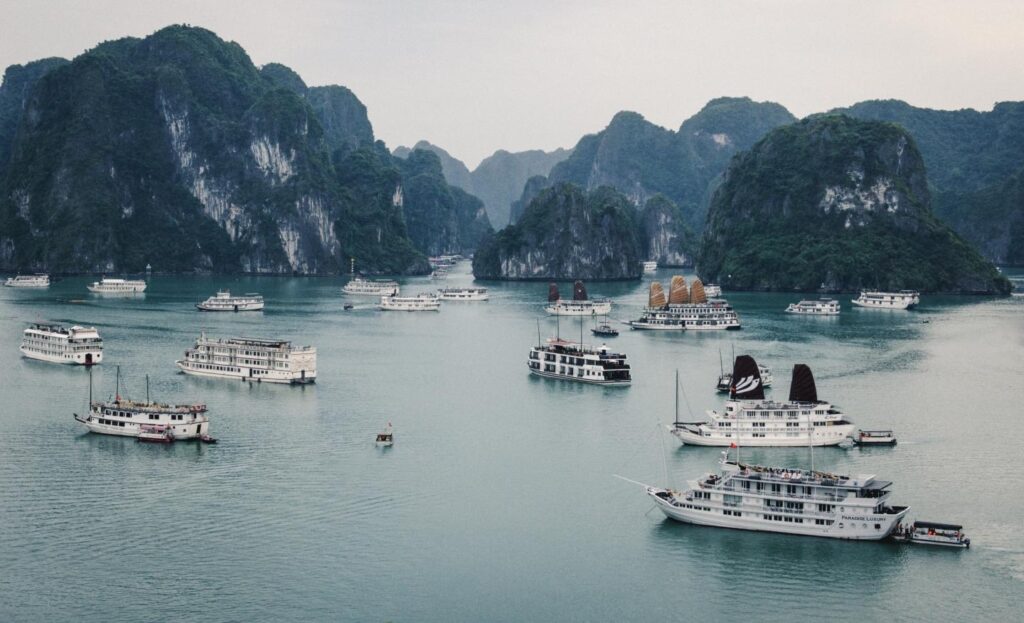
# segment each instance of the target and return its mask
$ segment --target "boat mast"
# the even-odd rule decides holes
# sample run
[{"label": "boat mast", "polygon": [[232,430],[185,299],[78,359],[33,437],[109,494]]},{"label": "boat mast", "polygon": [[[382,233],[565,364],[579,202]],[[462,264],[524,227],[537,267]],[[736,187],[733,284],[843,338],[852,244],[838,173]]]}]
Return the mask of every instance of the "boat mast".
[{"label": "boat mast", "polygon": [[89,409],[91,412],[91,407],[93,400],[93,385],[92,366],[89,369]]},{"label": "boat mast", "polygon": [[678,368],[675,371],[675,393],[674,397],[675,401],[674,411],[675,415],[675,421],[674,421],[676,428],[678,428],[679,422],[678,416],[679,398],[679,373]]},{"label": "boat mast", "polygon": [[147,404],[150,404],[150,395],[149,380],[149,376],[147,373],[146,378],[146,400]]},{"label": "boat mast", "polygon": [[542,342],[541,339],[541,331],[540,327],[539,318],[537,320],[537,326],[538,348],[541,347]]},{"label": "boat mast", "polygon": [[115,397],[116,402],[120,402],[119,387],[119,377],[120,365],[116,366]]}]

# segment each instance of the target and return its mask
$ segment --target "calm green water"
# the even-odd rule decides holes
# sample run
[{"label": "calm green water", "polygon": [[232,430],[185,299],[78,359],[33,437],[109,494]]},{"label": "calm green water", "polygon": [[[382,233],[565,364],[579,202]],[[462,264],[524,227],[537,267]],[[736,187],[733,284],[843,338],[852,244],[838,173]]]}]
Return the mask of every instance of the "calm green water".
[{"label": "calm green water", "polygon": [[[492,284],[490,303],[446,304],[438,314],[380,313],[366,301],[345,313],[338,279],[154,277],[143,298],[123,299],[89,296],[85,277],[66,279],[46,291],[0,290],[0,621],[277,621],[286,620],[443,621],[798,620],[1019,620],[1024,579],[1024,299],[927,298],[915,313],[845,309],[839,318],[792,318],[781,311],[796,295],[737,294],[730,297],[746,327],[741,332],[671,335],[624,331],[613,343],[633,360],[634,385],[618,390],[529,378],[524,360],[534,341],[547,284]],[[612,473],[661,485],[667,468],[675,485],[713,468],[718,450],[682,448],[656,426],[672,418],[674,369],[679,368],[684,387],[683,416],[716,407],[720,349],[728,360],[731,347],[775,368],[777,395],[785,395],[792,363],[811,364],[822,396],[842,406],[859,426],[896,428],[901,442],[895,449],[817,450],[816,467],[873,474],[895,481],[895,503],[909,503],[916,518],[962,522],[975,544],[965,552],[718,530],[671,523],[654,511],[640,488],[612,477]],[[128,395],[142,397],[147,373],[155,399],[207,402],[219,444],[160,447],[84,433],[71,415],[86,408],[88,372],[20,358],[17,348],[26,323],[42,320],[98,326],[106,343],[105,363],[93,372],[97,394],[113,393],[115,364],[121,364]],[[212,334],[282,337],[319,348],[319,382],[298,388],[184,377],[172,365],[203,326]],[[265,294],[269,308],[262,314],[200,314],[192,305],[222,287]],[[615,318],[633,317],[647,297],[645,284],[593,284],[592,293],[616,298]],[[770,464],[806,466],[807,450],[747,450],[743,457]],[[371,441],[389,419],[395,426],[396,446],[380,451]],[[406,292],[436,286],[416,279],[406,281]],[[579,323],[562,321],[562,335],[578,335]],[[470,284],[465,266],[448,284]],[[555,332],[554,320],[541,318],[543,332]]]}]

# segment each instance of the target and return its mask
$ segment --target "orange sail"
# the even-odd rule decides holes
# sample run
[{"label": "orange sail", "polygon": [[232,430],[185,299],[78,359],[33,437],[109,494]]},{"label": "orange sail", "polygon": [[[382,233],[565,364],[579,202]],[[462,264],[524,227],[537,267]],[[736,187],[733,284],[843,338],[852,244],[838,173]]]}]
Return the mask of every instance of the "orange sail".
[{"label": "orange sail", "polygon": [[707,303],[707,297],[705,293],[703,285],[700,279],[695,279],[691,287],[690,296],[690,303]]},{"label": "orange sail", "polygon": [[662,286],[659,282],[655,281],[650,285],[649,307],[654,308],[660,308],[666,306],[666,297]]},{"label": "orange sail", "polygon": [[683,304],[688,302],[688,292],[686,282],[684,277],[677,275],[672,277],[671,282],[668,304]]}]

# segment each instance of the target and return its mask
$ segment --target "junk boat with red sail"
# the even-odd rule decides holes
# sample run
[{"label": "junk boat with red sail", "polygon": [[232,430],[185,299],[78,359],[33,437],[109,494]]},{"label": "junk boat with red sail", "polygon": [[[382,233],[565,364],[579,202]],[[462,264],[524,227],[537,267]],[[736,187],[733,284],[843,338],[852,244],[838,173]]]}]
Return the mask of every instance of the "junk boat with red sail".
[{"label": "junk boat with red sail", "polygon": [[709,298],[700,279],[695,279],[692,287],[688,288],[684,277],[677,275],[672,278],[667,299],[661,283],[656,281],[651,284],[648,305],[637,320],[633,320],[628,323],[634,330],[737,330],[741,328],[737,313],[724,299]]}]

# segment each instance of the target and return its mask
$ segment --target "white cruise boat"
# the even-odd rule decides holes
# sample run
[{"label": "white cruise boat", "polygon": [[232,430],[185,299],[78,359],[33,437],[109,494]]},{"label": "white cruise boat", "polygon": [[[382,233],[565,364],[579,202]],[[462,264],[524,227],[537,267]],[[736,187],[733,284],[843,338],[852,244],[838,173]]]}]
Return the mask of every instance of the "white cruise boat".
[{"label": "white cruise boat", "polygon": [[722,289],[720,285],[714,284],[704,284],[705,295],[710,299],[718,298],[722,296]]},{"label": "white cruise boat", "polygon": [[369,280],[358,277],[354,277],[341,289],[345,294],[353,296],[369,296],[376,297],[397,295],[400,289],[398,283],[393,280]]},{"label": "white cruise boat", "polygon": [[166,441],[199,439],[208,440],[210,426],[206,404],[169,405],[147,400],[143,402],[124,399],[119,395],[119,378],[113,401],[92,401],[91,377],[90,379],[89,412],[84,418],[74,413],[74,419],[83,424],[93,433],[120,436],[135,437],[141,440]]},{"label": "white cruise boat", "polygon": [[643,273],[647,274],[651,274],[657,272],[657,262],[654,260],[649,260],[641,262]]},{"label": "white cruise boat", "polygon": [[626,355],[612,352],[604,345],[598,348],[588,347],[583,344],[550,337],[545,344],[532,347],[528,357],[528,367],[531,374],[544,377],[600,385],[629,385],[631,381],[630,367],[626,360]]},{"label": "white cruise boat", "polygon": [[683,491],[645,485],[645,490],[667,518],[696,525],[853,540],[881,540],[891,535],[910,507],[889,505],[891,482],[878,479],[874,474],[842,475],[810,470],[756,466],[729,460],[723,455],[718,473],[709,473],[689,482]]},{"label": "white cruise boat", "polygon": [[422,293],[410,296],[383,296],[380,301],[379,308],[384,311],[406,311],[410,312],[423,311],[439,311],[440,307],[440,300],[438,296],[427,293]]},{"label": "white cruise boat", "polygon": [[8,287],[31,288],[42,288],[50,286],[50,280],[48,274],[38,274],[34,275],[18,275],[14,277],[10,277],[5,280],[3,285]]},{"label": "white cruise boat", "polygon": [[235,312],[244,311],[259,311],[264,309],[264,300],[262,296],[258,294],[249,294],[232,296],[229,290],[217,291],[217,294],[200,303],[196,304],[197,310],[214,312],[218,311]]},{"label": "white cruise boat", "polygon": [[187,349],[183,359],[176,361],[177,367],[186,374],[211,377],[239,379],[244,381],[291,384],[307,384],[315,382],[317,374],[317,350],[310,346],[294,347],[290,341],[249,338],[237,338],[217,339],[207,337],[204,331],[199,337],[192,348]]},{"label": "white cruise boat", "polygon": [[130,294],[141,293],[145,291],[147,284],[144,280],[133,280],[117,278],[103,278],[98,282],[94,282],[86,287],[91,292],[101,294]]},{"label": "white cruise boat", "polygon": [[582,281],[575,281],[574,286],[573,300],[562,300],[556,283],[550,283],[549,289],[548,305],[545,306],[545,310],[549,315],[568,316],[585,316],[608,315],[611,311],[612,304],[610,300],[606,299],[593,300],[589,299],[584,285]]},{"label": "white cruise boat", "polygon": [[899,310],[910,309],[914,307],[920,303],[920,295],[918,291],[904,290],[897,292],[892,292],[872,291],[866,290],[860,292],[859,297],[850,301],[855,305],[866,308],[885,309],[895,309]]},{"label": "white cruise boat", "polygon": [[854,431],[854,426],[836,406],[818,400],[816,388],[810,368],[802,363],[794,366],[789,398],[787,402],[766,401],[757,364],[751,356],[742,355],[736,359],[733,371],[734,382],[723,412],[707,411],[708,421],[692,423],[674,422],[668,429],[685,445],[729,447],[734,444],[743,447],[835,446],[839,444]]},{"label": "white cruise boat", "polygon": [[25,357],[55,363],[84,365],[88,366],[100,363],[103,358],[103,343],[96,328],[92,327],[87,328],[75,325],[69,328],[53,324],[33,324],[24,330],[22,343],[19,350]]},{"label": "white cruise boat", "polygon": [[653,282],[650,287],[649,302],[639,318],[628,323],[633,329],[644,330],[680,331],[685,330],[737,330],[741,328],[737,313],[724,299],[708,300],[700,279],[694,280],[692,288],[688,291],[684,277],[674,276],[671,283],[670,295],[667,300],[660,282]]},{"label": "white cruise boat", "polygon": [[439,298],[443,301],[486,301],[490,299],[487,288],[445,288],[438,291]]},{"label": "white cruise boat", "polygon": [[791,304],[784,310],[789,313],[808,315],[839,315],[841,310],[839,301],[827,298],[816,300],[802,300],[797,303]]}]

